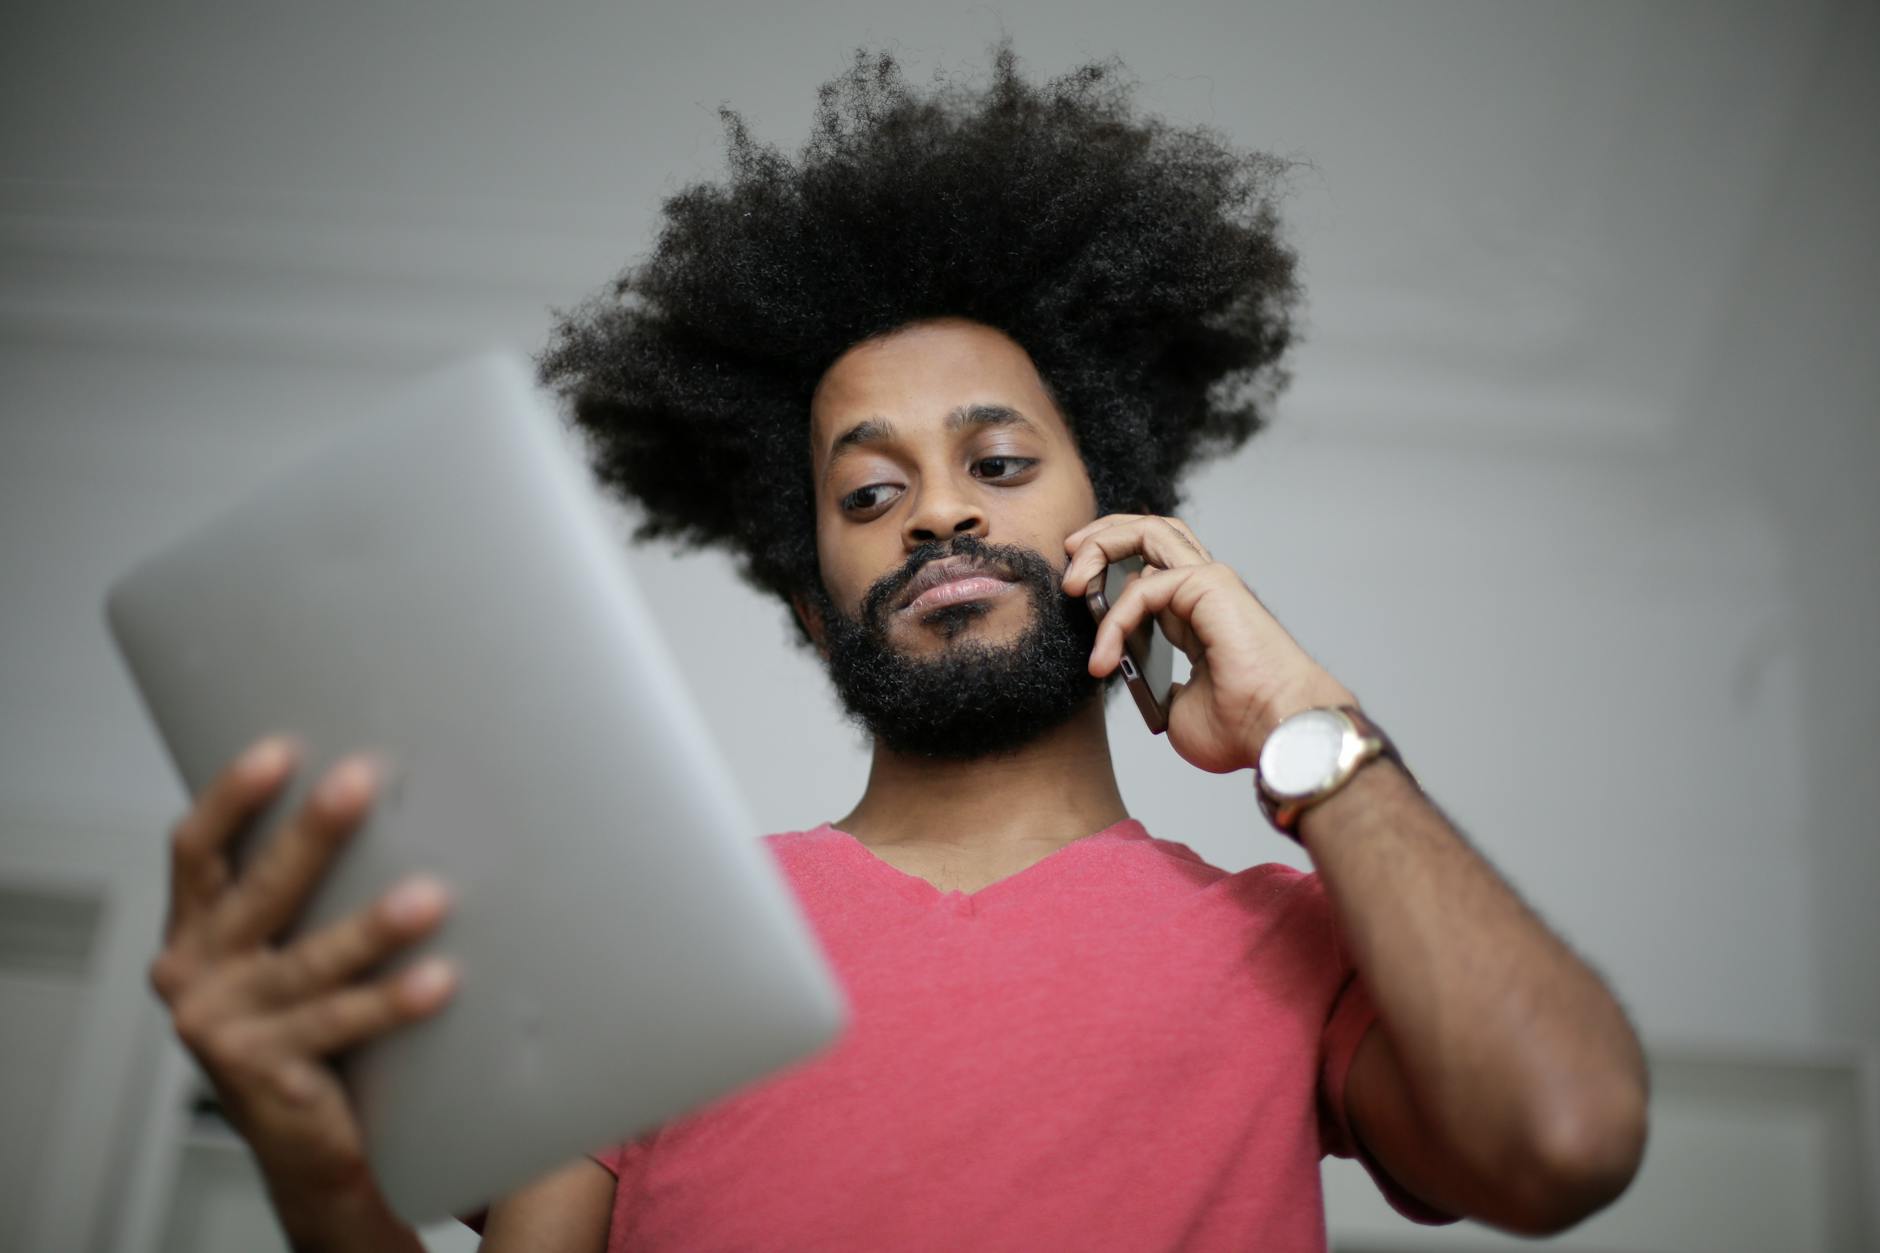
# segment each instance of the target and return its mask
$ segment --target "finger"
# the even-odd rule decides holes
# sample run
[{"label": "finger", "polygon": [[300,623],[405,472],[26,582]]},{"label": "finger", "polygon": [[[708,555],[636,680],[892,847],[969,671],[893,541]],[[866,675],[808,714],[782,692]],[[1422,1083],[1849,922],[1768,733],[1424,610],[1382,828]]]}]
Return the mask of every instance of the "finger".
[{"label": "finger", "polygon": [[1207,594],[1219,587],[1218,563],[1150,572],[1129,584],[1099,625],[1088,668],[1095,677],[1107,675],[1120,661],[1127,637],[1151,615],[1157,616],[1168,639],[1197,663],[1204,649],[1200,634],[1192,625],[1193,612]]},{"label": "finger", "polygon": [[1121,521],[1089,532],[1079,541],[1067,567],[1061,584],[1066,595],[1084,595],[1092,580],[1110,564],[1127,557],[1141,555],[1148,565],[1164,570],[1206,563],[1209,559],[1204,551],[1182,531],[1160,517],[1144,517]]},{"label": "finger", "polygon": [[282,951],[257,974],[252,994],[258,1002],[277,1006],[297,1002],[335,989],[394,955],[400,949],[435,930],[449,910],[449,893],[439,881],[423,875],[406,879],[373,904],[304,937]]},{"label": "finger", "polygon": [[226,852],[232,838],[277,790],[297,756],[297,747],[285,737],[273,736],[254,742],[201,792],[186,815],[173,828],[171,840],[171,886],[166,936],[204,916],[228,883]]},{"label": "finger", "polygon": [[1179,533],[1205,561],[1213,561],[1212,556],[1187,523],[1178,517],[1160,515],[1159,520]]},{"label": "finger", "polygon": [[346,987],[297,1006],[273,1019],[272,1032],[279,1047],[290,1054],[324,1056],[364,1043],[396,1027],[433,1014],[447,1002],[457,983],[456,972],[448,961],[436,957],[426,959],[401,972],[367,985]]},{"label": "finger", "polygon": [[1149,565],[1164,569],[1213,560],[1206,550],[1179,519],[1145,515],[1116,515],[1066,538],[1066,546],[1074,552],[1066,575],[1077,575],[1081,587],[1105,565],[1126,556],[1141,555]]},{"label": "finger", "polygon": [[1102,515],[1067,536],[1065,541],[1067,549],[1073,549],[1091,532],[1121,523],[1141,520],[1148,515],[1124,513]]},{"label": "finger", "polygon": [[1067,550],[1074,550],[1086,536],[1096,531],[1122,524],[1158,521],[1174,530],[1206,560],[1212,560],[1211,556],[1190,527],[1182,519],[1172,516],[1137,514],[1109,514],[1094,520],[1068,535],[1065,542]]},{"label": "finger", "polygon": [[217,905],[212,924],[215,944],[226,949],[237,949],[263,942],[279,933],[297,914],[332,859],[357,828],[369,806],[376,773],[369,759],[352,755],[329,770],[291,821],[268,842]]}]

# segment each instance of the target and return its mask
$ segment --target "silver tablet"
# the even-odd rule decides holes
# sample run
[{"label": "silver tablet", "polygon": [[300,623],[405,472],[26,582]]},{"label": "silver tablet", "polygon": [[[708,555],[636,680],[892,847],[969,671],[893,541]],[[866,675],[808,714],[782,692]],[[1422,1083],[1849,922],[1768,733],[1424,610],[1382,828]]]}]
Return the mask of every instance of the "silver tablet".
[{"label": "silver tablet", "polygon": [[490,355],[423,380],[339,443],[131,570],[109,589],[106,618],[153,719],[192,796],[244,745],[266,732],[289,731],[304,744],[301,770],[259,831],[293,809],[326,766],[353,749],[376,753],[387,771],[379,802],[298,925],[309,929],[358,908],[410,871],[430,870],[452,887],[456,905],[442,930],[411,953],[444,952],[461,968],[460,990],[443,1013],[341,1059],[387,1199],[414,1223],[473,1209],[569,1158],[613,1144],[799,1059],[830,1041],[847,1018],[839,988],[792,894],[767,852],[630,576],[592,479],[519,359]]}]

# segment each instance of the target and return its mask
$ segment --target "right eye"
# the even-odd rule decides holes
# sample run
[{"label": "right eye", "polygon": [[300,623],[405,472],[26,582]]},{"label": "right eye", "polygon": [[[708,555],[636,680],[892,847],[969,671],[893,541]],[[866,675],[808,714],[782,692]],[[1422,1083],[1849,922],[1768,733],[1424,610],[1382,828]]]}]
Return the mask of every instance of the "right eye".
[{"label": "right eye", "polygon": [[841,498],[839,506],[845,514],[862,514],[878,510],[894,498],[890,493],[898,493],[900,488],[887,484],[873,484],[856,489]]}]

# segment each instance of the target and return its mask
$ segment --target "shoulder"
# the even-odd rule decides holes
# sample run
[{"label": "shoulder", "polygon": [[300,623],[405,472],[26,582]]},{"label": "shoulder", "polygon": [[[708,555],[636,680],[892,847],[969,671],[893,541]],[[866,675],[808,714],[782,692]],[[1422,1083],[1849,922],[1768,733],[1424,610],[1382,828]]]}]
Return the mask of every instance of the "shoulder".
[{"label": "shoulder", "polygon": [[808,829],[773,832],[759,837],[759,842],[781,869],[793,879],[801,880],[805,875],[830,874],[833,868],[845,861],[838,846],[850,838],[825,823]]},{"label": "shoulder", "polygon": [[1153,860],[1167,873],[1175,876],[1206,897],[1233,902],[1240,908],[1285,908],[1293,901],[1321,894],[1317,875],[1301,871],[1281,862],[1262,862],[1233,872],[1204,859],[1187,844],[1150,835],[1137,843],[1136,849],[1154,854]]},{"label": "shoulder", "polygon": [[1346,964],[1334,908],[1320,876],[1282,863],[1264,863],[1222,876],[1198,894],[1197,903],[1214,927],[1237,938],[1238,944],[1272,953],[1285,952],[1290,963],[1336,971]]},{"label": "shoulder", "polygon": [[770,851],[772,855],[781,858],[792,856],[818,844],[826,843],[832,838],[840,834],[826,824],[822,824],[816,827],[799,830],[787,830],[764,834],[759,837],[759,843]]},{"label": "shoulder", "polygon": [[1281,912],[1329,910],[1329,901],[1322,881],[1316,873],[1300,870],[1284,863],[1271,862],[1258,864],[1238,872],[1225,873],[1213,887],[1214,891],[1244,907],[1266,912]]},{"label": "shoulder", "polygon": [[1208,862],[1185,843],[1153,836],[1143,831],[1140,838],[1127,842],[1136,852],[1152,852],[1149,862],[1157,868],[1154,878],[1182,899],[1184,909],[1252,923],[1259,928],[1281,921],[1304,924],[1311,930],[1332,917],[1330,902],[1320,877],[1311,871],[1297,869],[1283,862],[1261,862],[1234,872]]}]

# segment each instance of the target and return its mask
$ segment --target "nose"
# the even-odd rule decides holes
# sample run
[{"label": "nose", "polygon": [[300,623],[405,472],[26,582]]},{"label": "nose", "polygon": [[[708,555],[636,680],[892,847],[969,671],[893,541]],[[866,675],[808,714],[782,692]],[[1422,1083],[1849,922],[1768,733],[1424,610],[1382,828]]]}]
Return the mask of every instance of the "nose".
[{"label": "nose", "polygon": [[904,546],[910,551],[922,544],[949,540],[958,535],[967,534],[984,539],[988,528],[984,509],[972,496],[947,481],[923,487],[915,507],[907,514],[903,529]]}]

